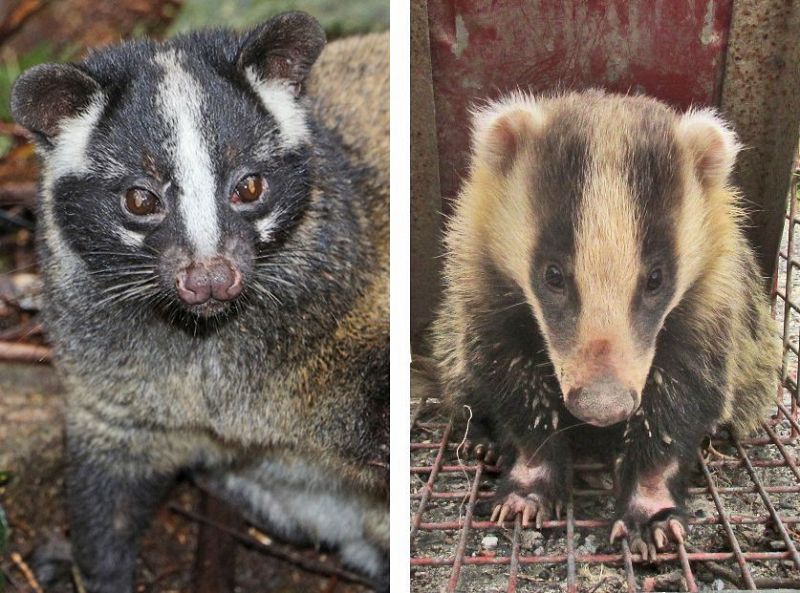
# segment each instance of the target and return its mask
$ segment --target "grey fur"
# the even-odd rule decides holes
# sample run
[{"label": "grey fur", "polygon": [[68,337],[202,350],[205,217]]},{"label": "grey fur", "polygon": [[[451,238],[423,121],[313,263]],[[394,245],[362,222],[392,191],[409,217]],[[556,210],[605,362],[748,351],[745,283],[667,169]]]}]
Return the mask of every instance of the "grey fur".
[{"label": "grey fur", "polygon": [[[344,560],[385,585],[388,540],[388,248],[388,43],[384,34],[329,45],[308,81],[304,77],[320,48],[318,23],[303,13],[287,13],[243,36],[223,31],[197,33],[161,44],[137,41],[102,51],[78,66],[80,77],[57,65],[66,80],[91,76],[103,90],[102,98],[73,93],[57,125],[37,126],[47,94],[36,95],[38,79],[25,73],[15,87],[15,117],[36,132],[44,169],[39,217],[40,253],[46,287],[45,322],[67,386],[68,490],[74,552],[90,593],[125,593],[132,590],[136,540],[174,477],[182,470],[193,470],[239,503],[248,514],[289,538],[341,547]],[[192,260],[192,246],[177,205],[187,198],[175,186],[175,136],[155,101],[166,75],[159,65],[167,54],[198,86],[198,119],[212,164],[220,251],[241,267],[246,284],[241,298],[218,315],[206,316],[180,305],[174,294],[174,271]],[[263,167],[270,171],[269,213],[274,214],[276,231],[268,240],[260,238],[255,226],[268,212],[242,213],[230,209],[226,198],[238,176]],[[288,149],[280,115],[266,109],[242,70],[250,63],[263,79],[274,75],[280,98],[284,75],[294,98],[287,106],[290,118],[299,113],[309,131]],[[162,192],[168,214],[159,225],[126,219],[117,194],[133,183]],[[59,134],[80,136],[69,124],[94,114],[86,149],[59,146]],[[274,43],[287,43],[294,68],[274,66]],[[359,103],[362,86],[386,106]],[[345,89],[338,94],[317,92],[328,84]],[[342,142],[355,129],[360,142]]]}]

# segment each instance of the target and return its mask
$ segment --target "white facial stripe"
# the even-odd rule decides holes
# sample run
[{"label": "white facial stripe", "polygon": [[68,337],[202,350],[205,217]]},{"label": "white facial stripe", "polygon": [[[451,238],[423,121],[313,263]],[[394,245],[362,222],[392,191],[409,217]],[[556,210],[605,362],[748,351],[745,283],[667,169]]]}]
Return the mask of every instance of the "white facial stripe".
[{"label": "white facial stripe", "polygon": [[59,126],[59,133],[55,140],[55,145],[45,159],[41,194],[43,218],[42,222],[43,232],[47,243],[57,256],[58,270],[67,269],[67,277],[77,264],[78,259],[69,247],[64,239],[55,219],[53,189],[60,178],[69,175],[85,173],[91,169],[92,164],[87,154],[87,148],[93,132],[102,114],[105,104],[105,97],[98,92],[92,99],[88,107],[80,114],[62,121]]},{"label": "white facial stripe", "polygon": [[189,239],[197,256],[206,257],[216,255],[220,236],[217,213],[216,190],[211,160],[202,129],[201,88],[195,79],[181,67],[178,54],[172,50],[157,55],[155,60],[164,69],[164,78],[159,87],[157,100],[162,117],[171,126],[173,134],[169,147],[172,152],[176,181],[181,190],[178,206]]},{"label": "white facial stripe", "polygon": [[275,118],[279,127],[283,148],[292,148],[302,144],[308,139],[309,132],[304,112],[297,104],[293,93],[286,82],[281,80],[262,80],[252,67],[247,67],[246,75],[250,83],[258,95],[263,105]]},{"label": "white facial stripe", "polygon": [[144,234],[138,233],[120,226],[114,226],[113,230],[124,244],[133,247],[140,247],[143,243],[145,238]]},{"label": "white facial stripe", "polygon": [[638,283],[641,265],[636,205],[627,182],[619,174],[625,169],[624,156],[627,130],[622,125],[614,131],[606,125],[598,125],[592,141],[595,157],[592,161],[587,177],[589,182],[583,194],[576,237],[576,260],[575,273],[582,302],[581,328],[587,336],[596,331],[628,334],[628,309]]},{"label": "white facial stripe", "polygon": [[255,223],[259,236],[262,242],[268,242],[273,238],[274,232],[277,226],[277,222],[283,212],[276,210],[267,215],[266,217],[259,220]]},{"label": "white facial stripe", "polygon": [[611,350],[607,362],[625,386],[640,392],[645,383],[654,352],[637,345],[629,307],[636,292],[642,272],[641,242],[638,206],[627,181],[621,173],[626,169],[627,139],[632,133],[624,117],[615,111],[603,112],[594,116],[618,123],[614,126],[596,122],[592,139],[593,155],[587,175],[587,185],[583,193],[575,240],[575,277],[581,300],[581,310],[576,341],[578,345],[563,362],[564,375],[562,389],[591,377],[592,369],[586,359],[591,356],[591,345],[599,340],[608,340]]},{"label": "white facial stripe", "polygon": [[53,182],[66,175],[85,173],[91,169],[91,162],[86,153],[91,136],[103,112],[105,105],[105,97],[98,92],[92,99],[88,107],[81,113],[74,117],[63,120],[59,126],[59,133],[55,140],[55,146],[47,160],[47,166]]}]

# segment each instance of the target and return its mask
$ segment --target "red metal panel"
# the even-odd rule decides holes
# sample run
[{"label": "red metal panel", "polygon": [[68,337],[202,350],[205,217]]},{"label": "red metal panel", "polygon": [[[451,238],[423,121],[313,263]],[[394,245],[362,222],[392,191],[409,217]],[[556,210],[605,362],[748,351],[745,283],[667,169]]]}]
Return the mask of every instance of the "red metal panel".
[{"label": "red metal panel", "polygon": [[598,87],[620,92],[645,92],[683,109],[691,104],[718,104],[732,10],[732,0],[428,0],[432,70],[435,99],[442,196],[449,199],[455,194],[467,160],[469,107],[476,99],[491,98],[518,87],[540,92],[555,89]]}]

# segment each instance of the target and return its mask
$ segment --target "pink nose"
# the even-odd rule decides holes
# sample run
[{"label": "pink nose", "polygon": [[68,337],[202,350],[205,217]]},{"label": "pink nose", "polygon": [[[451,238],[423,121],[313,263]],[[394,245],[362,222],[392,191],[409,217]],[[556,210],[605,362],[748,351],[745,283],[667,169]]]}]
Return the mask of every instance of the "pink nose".
[{"label": "pink nose", "polygon": [[242,280],[240,270],[231,262],[224,258],[216,258],[206,261],[195,261],[177,273],[176,280],[176,285],[179,298],[188,305],[196,305],[204,303],[212,298],[218,301],[230,301],[236,298],[242,291]]}]

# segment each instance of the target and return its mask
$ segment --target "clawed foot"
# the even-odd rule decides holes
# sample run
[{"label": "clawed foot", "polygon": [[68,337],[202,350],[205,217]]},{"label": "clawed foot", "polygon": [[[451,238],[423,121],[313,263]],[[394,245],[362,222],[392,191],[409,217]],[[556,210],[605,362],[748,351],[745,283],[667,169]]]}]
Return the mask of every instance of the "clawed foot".
[{"label": "clawed foot", "polygon": [[460,456],[467,459],[471,458],[489,465],[495,464],[498,460],[497,452],[494,446],[491,442],[483,440],[474,440],[466,439],[459,447],[457,451]]},{"label": "clawed foot", "polygon": [[621,519],[616,521],[612,527],[610,539],[611,544],[627,536],[632,553],[640,555],[643,561],[656,562],[658,552],[665,551],[670,544],[683,544],[687,531],[685,520],[673,509],[668,509],[655,515],[645,522],[640,522],[633,519]]},{"label": "clawed foot", "polygon": [[522,494],[515,492],[511,492],[501,499],[495,501],[490,521],[495,522],[501,527],[506,520],[512,520],[517,514],[521,515],[523,527],[528,527],[533,519],[536,528],[541,529],[544,522],[550,520],[555,512],[556,517],[560,519],[561,513],[561,503],[557,501],[554,505],[543,496],[535,493]]}]

